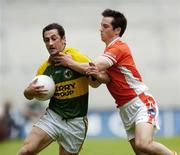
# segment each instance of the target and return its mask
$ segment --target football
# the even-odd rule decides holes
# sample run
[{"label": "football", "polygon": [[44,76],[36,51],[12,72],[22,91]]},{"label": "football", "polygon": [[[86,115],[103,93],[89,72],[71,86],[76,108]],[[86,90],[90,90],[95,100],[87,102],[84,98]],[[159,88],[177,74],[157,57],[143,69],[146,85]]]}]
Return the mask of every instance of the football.
[{"label": "football", "polygon": [[33,80],[37,79],[37,80],[36,84],[39,85],[43,85],[45,90],[47,90],[47,94],[42,96],[36,97],[35,98],[40,101],[44,101],[49,99],[54,95],[55,89],[55,83],[52,78],[46,75],[40,75],[36,76]]}]

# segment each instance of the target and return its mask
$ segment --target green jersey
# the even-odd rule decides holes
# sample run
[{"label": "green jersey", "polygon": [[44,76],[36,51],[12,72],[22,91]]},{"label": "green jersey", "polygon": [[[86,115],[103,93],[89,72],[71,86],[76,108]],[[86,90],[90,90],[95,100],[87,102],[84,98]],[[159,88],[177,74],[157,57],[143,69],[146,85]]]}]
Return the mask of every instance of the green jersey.
[{"label": "green jersey", "polygon": [[[61,116],[62,118],[67,119],[84,116],[87,114],[88,106],[88,80],[86,76],[68,68],[63,66],[56,66],[52,63],[50,61],[46,60],[39,68],[37,74],[38,75],[43,75],[41,74],[47,75],[53,78],[54,82],[55,82],[56,88],[54,95],[50,100],[49,104],[49,108]],[[90,60],[85,56],[80,53],[75,49],[71,48],[65,48],[63,52],[65,53],[69,53],[75,61],[82,62],[89,62]]]}]

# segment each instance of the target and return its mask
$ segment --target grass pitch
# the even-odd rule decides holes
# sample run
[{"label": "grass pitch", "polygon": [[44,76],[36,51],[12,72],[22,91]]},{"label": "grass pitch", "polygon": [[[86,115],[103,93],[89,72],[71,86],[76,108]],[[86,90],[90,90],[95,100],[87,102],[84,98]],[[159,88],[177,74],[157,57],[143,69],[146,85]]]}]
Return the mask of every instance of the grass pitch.
[{"label": "grass pitch", "polygon": [[[87,139],[84,144],[82,149],[79,155],[134,155],[134,154],[128,142],[124,139],[120,139],[116,138],[117,139]],[[8,141],[1,143],[0,144],[0,154],[5,155],[15,155],[18,150],[22,144],[22,141],[20,140],[15,140],[13,141]],[[170,149],[175,150],[180,153],[180,137],[176,137],[172,138],[157,138],[157,142],[158,141],[165,145],[169,147]],[[48,147],[40,153],[37,155],[58,155],[58,146],[56,142],[54,142]]]}]

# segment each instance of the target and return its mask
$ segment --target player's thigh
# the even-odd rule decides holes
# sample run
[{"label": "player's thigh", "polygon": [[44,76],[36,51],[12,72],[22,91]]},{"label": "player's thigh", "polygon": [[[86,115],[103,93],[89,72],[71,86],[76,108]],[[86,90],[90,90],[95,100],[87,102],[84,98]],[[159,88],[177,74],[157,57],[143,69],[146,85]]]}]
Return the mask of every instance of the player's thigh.
[{"label": "player's thigh", "polygon": [[144,145],[148,144],[148,143],[152,142],[153,139],[154,129],[153,125],[149,123],[144,122],[136,124],[135,129],[135,144]]},{"label": "player's thigh", "polygon": [[41,129],[37,127],[33,127],[31,131],[27,137],[24,142],[24,147],[32,152],[38,153],[36,152],[38,152],[50,144],[53,140],[46,132]]},{"label": "player's thigh", "polygon": [[78,153],[71,153],[66,151],[62,146],[63,145],[60,145],[59,150],[59,155],[78,155]]}]

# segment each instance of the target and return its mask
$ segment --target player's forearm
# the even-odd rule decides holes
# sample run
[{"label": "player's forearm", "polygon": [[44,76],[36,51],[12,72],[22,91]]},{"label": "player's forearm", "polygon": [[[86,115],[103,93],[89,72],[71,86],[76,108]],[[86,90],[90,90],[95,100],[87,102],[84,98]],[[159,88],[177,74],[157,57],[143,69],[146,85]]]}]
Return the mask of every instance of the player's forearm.
[{"label": "player's forearm", "polygon": [[81,63],[74,61],[69,61],[68,63],[68,67],[71,68],[71,69],[83,74],[86,74],[86,70],[89,65],[88,63]]},{"label": "player's forearm", "polygon": [[106,84],[110,82],[110,78],[109,78],[108,74],[105,73],[107,72],[101,72],[98,74],[97,75],[95,78],[101,83],[106,83]]},{"label": "player's forearm", "polygon": [[99,71],[105,71],[106,73],[106,70],[110,67],[111,67],[109,63],[103,59],[99,59],[94,62],[94,63],[96,67],[97,67]]}]

